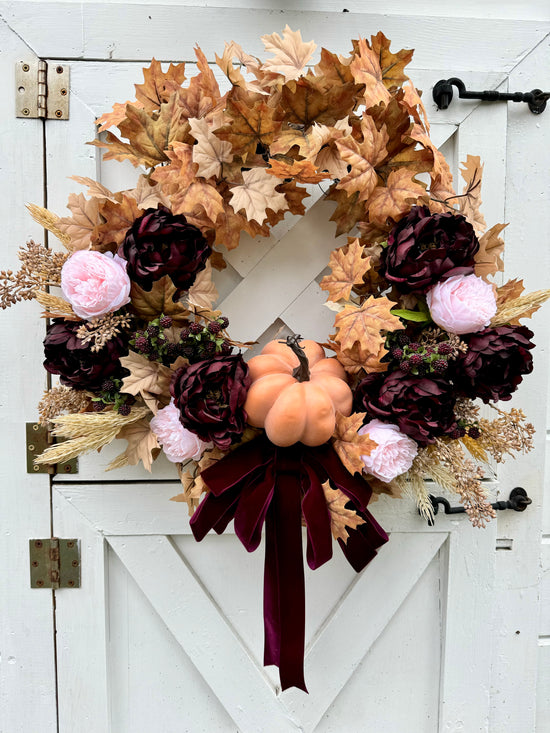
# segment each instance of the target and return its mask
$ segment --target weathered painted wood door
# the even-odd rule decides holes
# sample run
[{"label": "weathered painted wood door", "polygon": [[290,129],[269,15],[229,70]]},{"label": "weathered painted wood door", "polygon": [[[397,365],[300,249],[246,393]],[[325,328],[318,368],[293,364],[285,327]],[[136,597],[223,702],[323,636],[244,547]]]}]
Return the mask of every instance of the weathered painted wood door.
[{"label": "weathered painted wood door", "polygon": [[[199,546],[190,535],[186,508],[168,501],[179,489],[167,461],[151,477],[137,468],[105,476],[103,469],[117,449],[81,459],[78,477],[55,477],[51,485],[53,534],[79,538],[82,543],[82,589],[57,591],[53,610],[48,591],[27,591],[26,538],[49,534],[48,482],[24,475],[22,422],[35,419],[34,405],[45,381],[40,369],[40,329],[30,307],[1,318],[4,348],[3,427],[4,517],[15,517],[15,532],[5,540],[11,564],[6,651],[1,652],[6,695],[18,700],[18,687],[43,685],[39,710],[9,706],[2,733],[55,730],[54,692],[56,687],[60,733],[151,731],[396,731],[534,731],[537,589],[547,366],[543,347],[538,350],[537,371],[519,395],[540,433],[536,453],[505,468],[490,488],[503,494],[522,483],[536,502],[524,515],[501,517],[485,531],[473,530],[465,518],[439,518],[429,529],[408,501],[379,501],[372,510],[392,538],[376,560],[358,577],[338,553],[330,564],[307,576],[306,676],[311,695],[292,690],[280,694],[273,672],[262,669],[262,550],[248,556],[234,535],[208,537]],[[484,212],[488,222],[511,220],[506,252],[511,274],[523,273],[530,289],[544,286],[548,253],[541,235],[540,193],[545,173],[541,134],[548,120],[534,118],[526,109],[455,101],[447,112],[436,112],[428,97],[435,81],[459,74],[470,88],[535,88],[547,49],[547,23],[424,18],[367,14],[195,8],[98,3],[82,4],[2,3],[2,77],[10,87],[13,62],[28,53],[71,64],[71,114],[69,122],[15,121],[11,109],[5,113],[5,157],[3,213],[10,223],[1,262],[14,263],[9,248],[29,235],[41,237],[23,211],[22,201],[43,202],[43,183],[49,208],[62,214],[69,192],[78,190],[68,175],[95,177],[114,189],[133,186],[134,168],[102,163],[96,149],[84,146],[94,135],[94,119],[114,102],[126,100],[149,57],[192,62],[192,47],[197,41],[211,61],[226,40],[236,40],[249,52],[261,55],[260,35],[291,25],[330,49],[346,52],[350,38],[383,30],[396,47],[417,47],[410,74],[426,94],[435,142],[442,147],[456,173],[467,152],[484,159]],[[317,282],[335,242],[330,207],[316,188],[306,217],[283,222],[269,241],[246,241],[227,257],[231,265],[219,281],[221,305],[235,337],[265,341],[280,328],[324,340],[332,323]],[[538,342],[544,342],[543,319],[538,319]]]}]

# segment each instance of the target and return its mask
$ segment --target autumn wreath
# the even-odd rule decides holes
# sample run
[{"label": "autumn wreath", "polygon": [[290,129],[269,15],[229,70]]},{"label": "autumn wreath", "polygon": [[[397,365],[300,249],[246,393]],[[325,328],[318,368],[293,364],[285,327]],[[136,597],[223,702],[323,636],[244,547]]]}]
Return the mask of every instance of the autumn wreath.
[{"label": "autumn wreath", "polygon": [[[56,463],[122,438],[129,446],[108,468],[143,462],[148,471],[161,450],[177,467],[184,491],[176,499],[189,503],[193,532],[199,541],[212,528],[221,533],[234,518],[236,533],[248,550],[256,549],[265,523],[265,663],[279,665],[283,688],[294,685],[303,688],[304,588],[301,532],[307,525],[307,561],[314,569],[332,557],[332,533],[355,570],[362,570],[388,537],[366,508],[372,493],[413,494],[423,515],[432,515],[425,477],[458,494],[474,524],[481,527],[494,514],[483,487],[481,463],[531,448],[533,429],[519,409],[504,411],[494,403],[508,399],[532,367],[532,332],[520,323],[548,297],[548,291],[525,295],[520,279],[497,286],[492,278],[502,269],[501,223],[487,230],[479,209],[482,166],[471,156],[463,166],[464,192],[456,194],[447,162],[431,140],[421,95],[403,71],[413,51],[392,52],[383,34],[353,42],[349,57],[322,49],[317,66],[309,65],[316,47],[288,28],[261,38],[270,57],[262,62],[231,42],[216,61],[231,84],[223,95],[203,52],[197,47],[197,73],[186,81],[184,63],[164,69],[154,59],[136,90],[136,101],[119,104],[98,120],[100,133],[116,125],[120,133],[90,143],[106,150],[104,157],[144,167],[133,190],[113,192],[91,179],[77,178],[89,195],[70,195],[68,218],[32,205],[31,212],[66,248],[58,252],[31,241],[20,251],[21,271],[2,273],[2,308],[22,299],[36,298],[50,320],[44,342],[46,371],[60,378],[40,402],[40,419],[66,440],[49,447],[38,462]],[[334,202],[335,235],[353,234],[333,252],[321,285],[335,314],[335,332],[323,345],[298,335],[271,342],[248,361],[242,356],[248,346],[231,340],[228,319],[214,307],[212,268],[224,269],[223,251],[237,247],[241,233],[266,237],[287,212],[302,216],[308,184],[323,184],[326,199]],[[479,399],[497,410],[493,421],[480,416]]]}]

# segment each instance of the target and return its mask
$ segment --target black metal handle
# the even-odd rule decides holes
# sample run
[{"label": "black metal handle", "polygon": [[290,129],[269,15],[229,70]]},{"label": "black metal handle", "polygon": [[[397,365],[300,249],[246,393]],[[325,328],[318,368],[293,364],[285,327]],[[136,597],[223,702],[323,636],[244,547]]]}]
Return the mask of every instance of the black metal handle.
[{"label": "black metal handle", "polygon": [[447,109],[453,97],[453,85],[458,88],[459,98],[468,99],[478,99],[484,101],[497,101],[502,100],[527,103],[531,112],[535,114],[541,114],[546,107],[546,103],[550,97],[550,93],[535,89],[526,93],[504,93],[493,90],[479,91],[467,91],[464,83],[461,79],[453,77],[447,80],[441,80],[436,83],[433,89],[432,96],[439,109]]},{"label": "black metal handle", "polygon": [[[518,512],[524,511],[532,502],[524,488],[516,487],[511,492],[508,501],[498,501],[490,505],[496,510],[500,510],[511,509]],[[443,497],[435,497],[431,494],[429,497],[433,507],[434,515],[438,515],[439,505],[442,506],[445,514],[454,514],[463,513],[467,510],[462,506],[458,506],[452,507],[447,499]],[[428,521],[429,526],[433,526],[433,521]]]}]

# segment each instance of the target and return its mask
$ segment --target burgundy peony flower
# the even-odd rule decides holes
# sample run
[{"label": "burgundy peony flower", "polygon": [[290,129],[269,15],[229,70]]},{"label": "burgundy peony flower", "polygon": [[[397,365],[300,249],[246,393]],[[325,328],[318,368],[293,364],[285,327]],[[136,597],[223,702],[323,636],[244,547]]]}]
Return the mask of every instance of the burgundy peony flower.
[{"label": "burgundy peony flower", "polygon": [[188,223],[184,215],[174,215],[165,207],[159,205],[158,209],[148,208],[142,216],[134,221],[118,251],[119,256],[128,261],[127,271],[130,278],[145,290],[150,291],[154,282],[167,274],[179,291],[187,290],[193,283],[198,272],[205,268],[207,259],[211,253],[211,247],[199,229]]},{"label": "burgundy peony flower", "polygon": [[248,367],[240,355],[218,356],[180,368],[173,376],[171,386],[171,393],[180,412],[180,420],[183,426],[200,437],[205,442],[211,441],[222,450],[228,449],[234,439],[239,438],[244,432],[247,417],[243,408],[250,382]]},{"label": "burgundy peony flower", "polygon": [[65,321],[61,319],[54,319],[53,323],[48,328],[46,337],[44,341],[45,357],[44,366],[49,373],[61,375],[60,380],[63,385],[77,389],[86,389],[92,391],[99,390],[106,379],[121,378],[127,373],[121,365],[119,359],[128,354],[127,338],[120,334],[107,341],[104,347],[96,352],[91,351],[90,344],[84,345],[81,340],[77,337],[76,332],[81,324],[77,322]]},{"label": "burgundy peony flower", "polygon": [[451,276],[472,274],[474,266],[474,256],[480,247],[472,226],[463,216],[450,213],[432,214],[426,206],[417,206],[412,208],[409,214],[398,222],[389,235],[388,245],[383,254],[383,264],[382,273],[390,283],[394,284],[403,292],[423,293],[436,283]]},{"label": "burgundy peony flower", "polygon": [[457,359],[453,368],[453,379],[456,390],[469,397],[479,397],[486,403],[499,400],[509,400],[524,376],[533,370],[533,360],[530,351],[535,346],[530,340],[534,335],[526,326],[510,326],[506,325],[495,328],[487,328],[468,337],[468,351]]},{"label": "burgundy peony flower", "polygon": [[360,382],[356,390],[354,409],[362,412],[366,411],[369,417],[397,424],[401,432],[407,434],[422,446],[433,442],[436,437],[449,433],[456,427],[454,412],[455,396],[452,386],[445,379],[436,376],[426,377],[407,375],[398,370],[388,374],[377,374],[369,375]]}]

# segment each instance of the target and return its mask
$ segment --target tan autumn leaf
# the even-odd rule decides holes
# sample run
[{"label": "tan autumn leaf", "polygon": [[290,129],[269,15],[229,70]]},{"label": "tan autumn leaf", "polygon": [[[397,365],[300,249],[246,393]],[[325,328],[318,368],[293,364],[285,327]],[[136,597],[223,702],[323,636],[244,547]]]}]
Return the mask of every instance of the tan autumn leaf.
[{"label": "tan autumn leaf", "polygon": [[96,119],[96,125],[98,125],[98,132],[102,132],[114,126],[118,126],[126,117],[126,108],[128,104],[139,108],[143,108],[143,102],[133,102],[128,100],[124,103],[115,103],[111,112],[105,113]]},{"label": "tan autumn leaf", "polygon": [[409,114],[412,116],[416,123],[422,127],[428,134],[430,130],[430,126],[427,117],[427,112],[421,98],[421,92],[418,91],[410,79],[407,79],[403,84],[403,98],[400,103],[404,105]]},{"label": "tan autumn leaf", "polygon": [[184,470],[183,464],[177,464],[178,473],[181,483],[183,489],[182,493],[173,496],[170,500],[176,502],[183,502],[187,503],[188,507],[189,516],[192,516],[199,504],[202,494],[208,490],[199,474],[195,475],[190,470]]},{"label": "tan autumn leaf", "polygon": [[189,122],[191,129],[191,133],[197,142],[192,149],[192,161],[198,165],[198,175],[207,178],[221,175],[222,168],[222,164],[233,160],[232,148],[230,143],[222,140],[214,135],[209,128],[207,121],[204,118],[200,119],[190,118]]},{"label": "tan autumn leaf", "polygon": [[365,360],[370,356],[378,356],[380,349],[384,342],[386,333],[403,328],[402,324],[399,318],[391,313],[391,309],[396,305],[385,297],[370,296],[360,307],[349,304],[344,310],[336,315],[335,322],[337,333],[334,338],[344,351],[353,349],[354,344],[359,344],[359,349]]},{"label": "tan autumn leaf", "polygon": [[367,109],[378,104],[383,103],[387,105],[390,99],[389,93],[383,80],[382,70],[379,57],[369,46],[366,40],[362,38],[357,42],[356,52],[350,65],[350,69],[356,82],[365,85],[364,96],[365,105]]},{"label": "tan autumn leaf", "polygon": [[389,89],[401,86],[408,78],[404,73],[404,67],[411,61],[414,51],[409,49],[403,49],[394,54],[390,50],[390,40],[380,31],[377,35],[371,37],[371,41],[372,51],[377,55],[381,69],[383,83]]},{"label": "tan autumn leaf", "polygon": [[480,237],[479,242],[479,249],[474,258],[475,261],[474,272],[477,276],[487,280],[489,275],[495,275],[497,271],[504,271],[504,263],[501,257],[504,247],[504,240],[499,236],[508,224],[496,224]]},{"label": "tan autumn leaf", "polygon": [[86,186],[88,190],[87,192],[90,197],[109,199],[113,201],[117,200],[114,193],[100,183],[88,177],[83,177],[75,175],[68,177],[81,185]]},{"label": "tan autumn leaf", "polygon": [[363,248],[357,238],[350,244],[332,251],[328,265],[331,269],[331,274],[324,277],[320,284],[321,289],[326,290],[329,294],[329,300],[336,301],[341,299],[348,300],[354,285],[362,284],[364,275],[370,267],[370,258],[363,258]]},{"label": "tan autumn leaf", "polygon": [[359,193],[355,193],[350,196],[343,190],[333,187],[325,197],[329,200],[337,201],[337,206],[330,218],[330,221],[334,221],[337,225],[336,234],[337,237],[350,231],[360,221],[366,217],[366,213],[365,202],[359,201]]},{"label": "tan autumn leaf", "polygon": [[122,467],[126,465],[136,465],[141,461],[147,471],[151,472],[152,462],[157,457],[160,452],[160,446],[155,435],[151,430],[149,420],[142,419],[138,421],[123,427],[116,437],[118,439],[123,439],[127,441],[128,445],[125,451],[114,459],[108,466],[106,470],[111,470]]},{"label": "tan autumn leaf", "polygon": [[67,206],[70,210],[73,216],[60,218],[57,222],[58,229],[71,238],[69,247],[72,250],[90,249],[92,231],[100,223],[99,210],[99,202],[97,198],[86,199],[84,195],[71,193],[69,199]]},{"label": "tan autumn leaf", "polygon": [[357,432],[362,426],[366,413],[352,413],[348,418],[339,413],[337,413],[335,431],[333,437],[333,446],[343,464],[351,474],[358,473],[362,473],[364,466],[362,455],[368,455],[377,446],[376,442],[369,438],[367,434],[361,435]]},{"label": "tan autumn leaf", "polygon": [[138,208],[144,210],[151,208],[158,208],[159,204],[170,207],[170,202],[167,196],[163,193],[161,185],[158,183],[153,184],[146,175],[139,176],[136,188],[124,192],[126,196],[133,198],[136,202]]},{"label": "tan autumn leaf", "polygon": [[414,173],[405,168],[390,172],[388,177],[386,187],[377,187],[372,194],[366,205],[368,209],[369,220],[379,226],[385,226],[388,218],[397,220],[410,210],[414,202],[421,196],[425,194],[426,185],[414,179]]},{"label": "tan autumn leaf", "polygon": [[150,291],[143,290],[137,283],[133,282],[131,288],[130,294],[131,302],[130,306],[132,311],[142,319],[149,321],[163,314],[171,317],[175,325],[180,325],[184,324],[189,313],[186,307],[179,301],[174,302],[173,297],[176,293],[176,288],[168,276],[165,276],[154,282]]},{"label": "tan autumn leaf", "polygon": [[292,178],[297,181],[303,183],[318,183],[328,177],[327,173],[318,172],[313,162],[309,160],[293,161],[291,163],[270,158],[269,161],[270,168],[265,169],[269,175],[273,175],[280,179]]},{"label": "tan autumn leaf", "polygon": [[105,220],[103,224],[99,225],[95,230],[93,234],[93,248],[103,251],[112,247],[112,245],[119,245],[123,242],[127,232],[133,224],[135,220],[143,215],[143,211],[139,210],[136,200],[132,197],[123,195],[120,202],[114,202],[110,200],[105,200],[100,203],[99,208],[100,213]]},{"label": "tan autumn leaf", "polygon": [[335,142],[343,161],[352,168],[349,173],[337,183],[337,188],[343,188],[349,195],[359,192],[359,201],[367,200],[377,185],[378,176],[375,167],[384,160],[387,155],[386,144],[388,140],[388,135],[384,125],[379,132],[372,117],[364,115],[361,121],[361,128],[363,140],[360,144],[351,135]]},{"label": "tan autumn leaf", "polygon": [[212,268],[209,260],[206,264],[205,269],[198,273],[193,284],[189,289],[187,296],[189,303],[199,306],[211,309],[213,305],[218,298],[219,294],[212,280]]},{"label": "tan autumn leaf", "polygon": [[[224,51],[222,57],[215,55],[216,62],[219,67],[227,77],[233,86],[238,86],[243,89],[254,90],[257,88],[244,78],[241,72],[241,68],[245,68],[247,72],[252,73],[257,78],[261,77],[260,67],[261,65],[259,60],[243,51],[240,45],[232,41],[231,43],[225,42]],[[233,62],[235,58],[238,63],[236,67]]]},{"label": "tan autumn leaf", "polygon": [[463,190],[463,195],[459,200],[459,207],[460,211],[471,224],[478,235],[486,230],[486,223],[483,215],[480,210],[481,202],[481,182],[483,170],[483,166],[480,162],[480,157],[468,155],[466,162],[461,164],[460,173],[465,182],[465,186]]},{"label": "tan autumn leaf", "polygon": [[362,85],[351,82],[338,85],[326,85],[323,77],[303,76],[295,80],[291,80],[284,84],[281,91],[281,98],[278,111],[285,121],[289,123],[302,126],[305,130],[315,123],[331,126],[335,125],[337,121],[347,117],[353,111],[360,99]]},{"label": "tan autumn leaf", "polygon": [[191,145],[185,143],[177,142],[172,145],[172,150],[166,152],[170,163],[167,165],[157,167],[151,175],[151,178],[162,186],[163,191],[168,195],[177,194],[187,189],[195,179],[198,167],[192,160],[193,153]]},{"label": "tan autumn leaf", "polygon": [[360,517],[355,510],[346,508],[346,504],[350,502],[349,498],[339,489],[332,488],[328,480],[322,484],[326,500],[331,522],[331,529],[333,536],[336,540],[341,539],[345,544],[350,536],[346,528],[355,529],[366,521]]},{"label": "tan autumn leaf", "polygon": [[520,319],[529,318],[550,298],[550,290],[538,290],[508,301],[499,307],[496,314],[491,321],[491,326],[495,327],[507,324],[514,325],[520,325]]},{"label": "tan autumn leaf", "polygon": [[503,285],[497,288],[496,292],[497,296],[497,307],[501,307],[510,301],[519,298],[523,293],[525,289],[522,279],[514,279],[507,282]]},{"label": "tan autumn leaf", "polygon": [[143,69],[144,83],[135,85],[137,99],[148,112],[159,109],[162,103],[167,101],[174,88],[174,83],[179,87],[185,80],[185,63],[175,65],[171,63],[167,71],[163,72],[160,62],[153,58],[149,67]]},{"label": "tan autumn leaf", "polygon": [[262,225],[267,217],[266,209],[269,208],[277,212],[288,208],[285,195],[275,190],[280,181],[268,174],[264,168],[255,168],[243,172],[243,185],[232,187],[230,205],[237,214],[243,208],[248,220],[253,220]]},{"label": "tan autumn leaf", "polygon": [[261,36],[266,52],[274,54],[273,58],[267,59],[262,66],[262,70],[282,75],[287,79],[296,79],[301,75],[306,65],[311,58],[317,46],[313,41],[303,42],[300,31],[293,31],[286,24],[282,37],[275,33],[268,35]]},{"label": "tan autumn leaf", "polygon": [[156,414],[160,402],[167,405],[170,399],[169,388],[172,375],[172,370],[156,361],[150,361],[145,357],[130,350],[128,356],[121,357],[121,363],[124,368],[130,371],[130,375],[125,377],[120,391],[136,396],[140,395],[151,411]]},{"label": "tan autumn leaf", "polygon": [[244,157],[255,155],[257,148],[268,149],[281,126],[281,122],[275,117],[275,110],[269,107],[265,99],[255,94],[252,98],[238,87],[233,87],[228,96],[225,112],[230,119],[229,123],[214,132],[218,138],[231,144],[233,154]]},{"label": "tan autumn leaf", "polygon": [[198,46],[194,49],[197,60],[197,66],[199,73],[191,77],[188,87],[177,91],[178,103],[182,113],[187,118],[198,118],[205,117],[210,114],[219,106],[223,106],[223,98],[220,98],[220,92],[218,84],[211,68],[202,50]]}]

